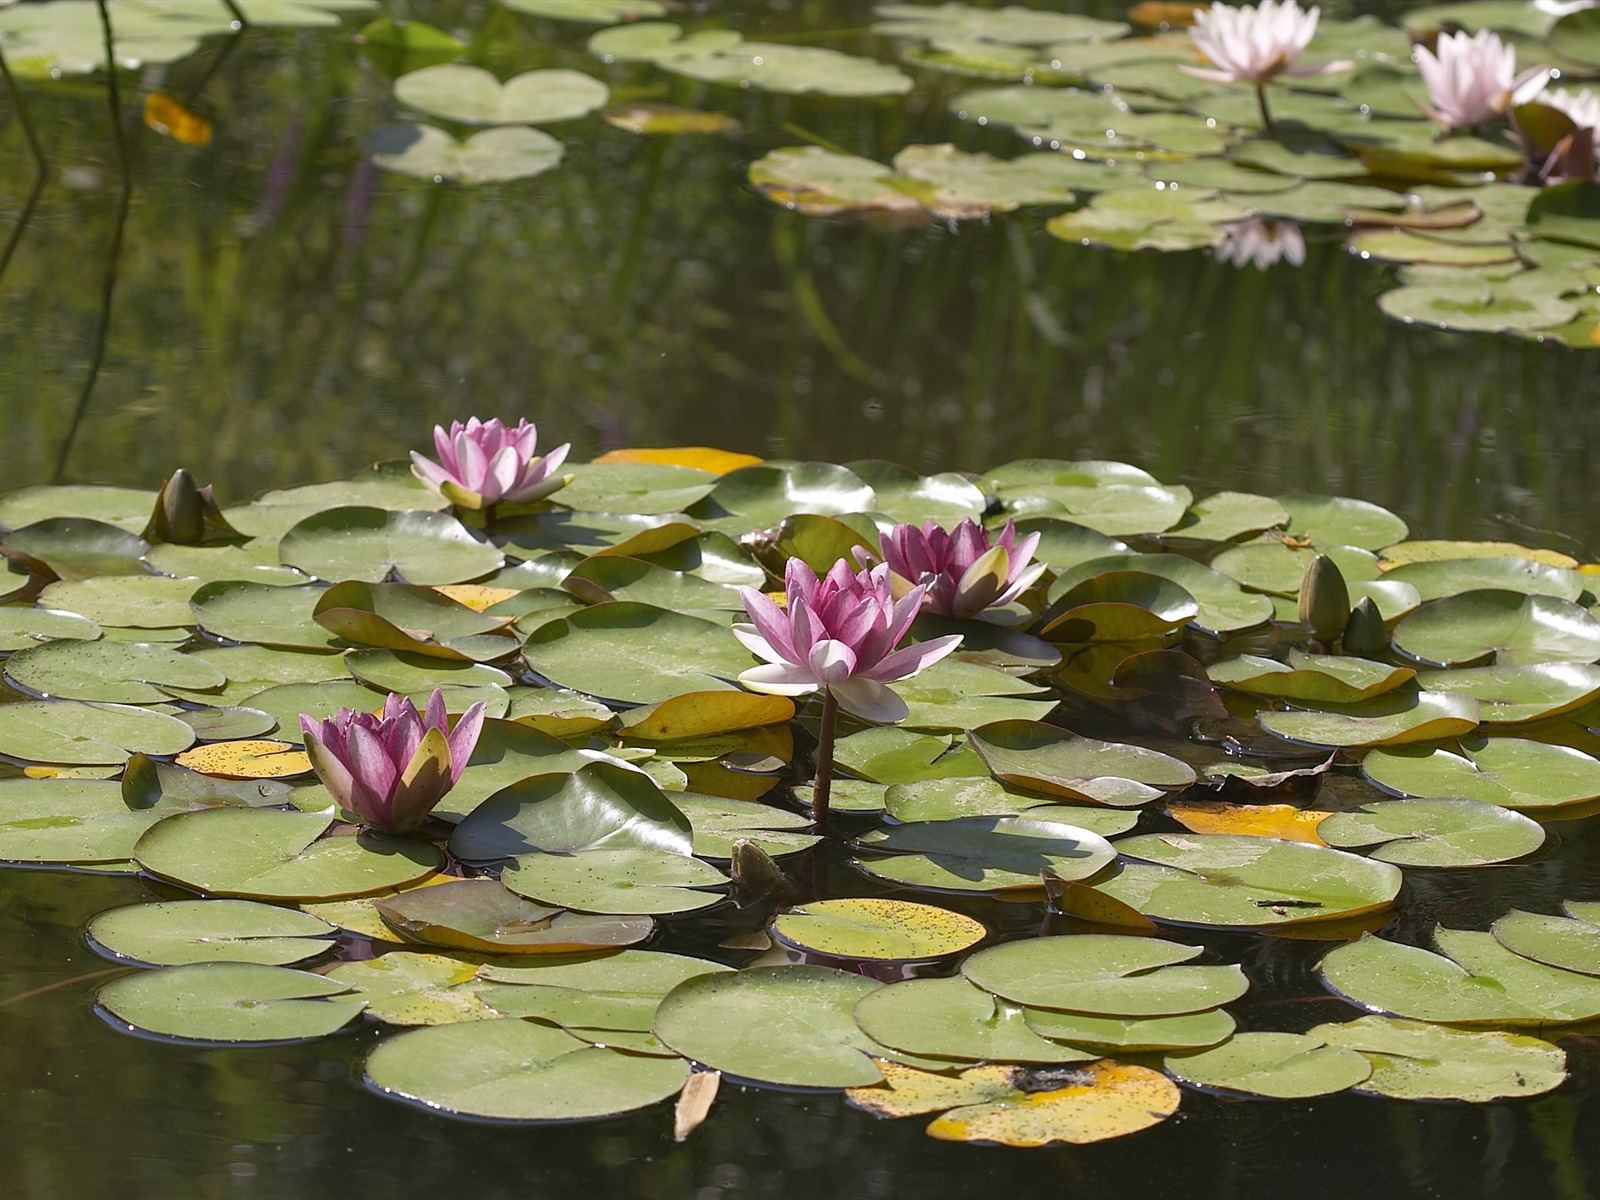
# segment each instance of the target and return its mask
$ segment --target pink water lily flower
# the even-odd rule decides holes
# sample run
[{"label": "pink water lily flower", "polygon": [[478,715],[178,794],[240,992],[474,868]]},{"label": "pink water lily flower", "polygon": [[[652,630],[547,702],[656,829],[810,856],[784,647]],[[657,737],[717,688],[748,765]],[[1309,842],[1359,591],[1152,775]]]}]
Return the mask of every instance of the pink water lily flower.
[{"label": "pink water lily flower", "polygon": [[433,436],[439,459],[438,463],[412,451],[413,473],[426,485],[460,507],[475,510],[489,508],[501,502],[529,503],[545,498],[571,480],[555,473],[565,460],[571,444],[563,444],[542,457],[536,454],[537,427],[524,419],[512,428],[496,418],[483,423],[473,416],[464,424],[454,421],[448,429],[436,425]]},{"label": "pink water lily flower", "polygon": [[1317,6],[1303,12],[1295,0],[1263,0],[1257,5],[1236,6],[1220,3],[1196,10],[1189,38],[1213,66],[1209,68],[1180,67],[1187,73],[1210,81],[1227,83],[1246,82],[1259,87],[1279,75],[1304,76],[1323,74],[1349,68],[1350,62],[1296,65],[1296,61],[1314,36],[1321,13]]},{"label": "pink water lily flower", "polygon": [[299,720],[313,768],[342,808],[366,826],[401,835],[415,831],[460,777],[477,742],[484,720],[485,704],[474,703],[449,730],[443,691],[435,688],[422,715],[410,699],[390,693],[380,715],[344,708],[324,721],[303,714]]},{"label": "pink water lily flower", "polygon": [[894,723],[909,715],[908,705],[886,685],[913,675],[952,653],[961,640],[959,635],[943,636],[895,650],[922,606],[924,590],[917,586],[896,601],[887,563],[856,572],[841,558],[821,580],[803,561],[791,558],[786,565],[786,611],[756,588],[741,588],[742,599],[753,624],[734,624],[734,636],[766,663],[741,673],[739,682],[754,691],[791,697],[818,691],[829,692],[841,707],[871,722]]},{"label": "pink water lily flower", "polygon": [[1470,36],[1463,32],[1439,36],[1434,53],[1421,46],[1414,53],[1433,106],[1423,109],[1429,117],[1450,129],[1469,128],[1497,121],[1514,107],[1534,99],[1545,87],[1553,73],[1539,66],[1517,74],[1515,47],[1504,45],[1498,35],[1487,29]]},{"label": "pink water lily flower", "polygon": [[1587,87],[1575,93],[1570,93],[1563,89],[1558,89],[1540,97],[1541,102],[1566,114],[1578,129],[1600,130],[1600,97]]},{"label": "pink water lily flower", "polygon": [[919,527],[907,524],[894,527],[883,538],[884,560],[894,574],[910,584],[924,587],[926,607],[937,614],[955,618],[972,618],[987,609],[1011,603],[1024,592],[1045,572],[1046,563],[1030,563],[1042,536],[1037,531],[1018,542],[1014,522],[1008,522],[998,537],[992,540],[981,524],[967,518],[949,533],[932,520]]}]

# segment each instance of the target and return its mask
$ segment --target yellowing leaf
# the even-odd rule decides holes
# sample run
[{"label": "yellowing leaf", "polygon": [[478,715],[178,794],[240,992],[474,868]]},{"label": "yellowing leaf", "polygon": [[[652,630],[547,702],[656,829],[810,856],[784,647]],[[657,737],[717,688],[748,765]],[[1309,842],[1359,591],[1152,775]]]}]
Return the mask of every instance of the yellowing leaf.
[{"label": "yellowing leaf", "polygon": [[632,462],[683,466],[696,468],[722,474],[747,466],[756,465],[764,460],[755,456],[708,447],[694,446],[690,447],[628,448],[612,450],[594,459],[596,463]]},{"label": "yellowing leaf", "polygon": [[311,770],[311,762],[303,749],[290,743],[271,740],[241,740],[205,744],[184,752],[176,757],[177,764],[199,773],[233,779],[267,779],[300,774]]},{"label": "yellowing leaf", "polygon": [[1245,805],[1222,802],[1187,802],[1167,805],[1167,813],[1191,832],[1203,834],[1231,834],[1282,839],[1326,846],[1317,832],[1318,825],[1332,813],[1304,810],[1285,804]]},{"label": "yellowing leaf", "polygon": [[1169,0],[1143,0],[1128,11],[1128,19],[1144,26],[1154,28],[1184,28],[1194,24],[1194,13],[1205,4],[1187,2],[1173,2]]},{"label": "yellowing leaf", "polygon": [[1047,871],[1043,873],[1044,886],[1052,911],[1096,924],[1149,931],[1157,930],[1157,926],[1132,906],[1082,882],[1061,879]]},{"label": "yellowing leaf", "polygon": [[185,145],[202,146],[211,143],[214,129],[210,120],[186,107],[174,97],[164,92],[156,91],[146,97],[143,117],[146,125],[156,132],[168,136]]},{"label": "yellowing leaf", "polygon": [[494,605],[520,594],[518,589],[506,588],[475,584],[460,584],[456,585],[436,585],[434,590],[475,612],[481,613]]},{"label": "yellowing leaf", "polygon": [[779,776],[755,774],[731,770],[719,762],[689,762],[678,764],[687,778],[689,791],[726,798],[753,801],[770,791],[779,781]]},{"label": "yellowing leaf", "polygon": [[679,741],[771,725],[790,720],[795,712],[794,702],[787,697],[727,691],[688,692],[631,715],[622,731],[628,738],[660,742]]},{"label": "yellowing leaf", "polygon": [[1148,1068],[1103,1059],[1081,1066],[1039,1068],[991,1064],[972,1068],[954,1076],[877,1060],[884,1075],[884,1084],[847,1089],[846,1096],[853,1105],[884,1116],[906,1116],[949,1108],[928,1126],[929,1135],[942,1140],[990,1142],[1026,1148],[1056,1142],[1084,1144],[1129,1134],[1158,1124],[1177,1110],[1181,1096],[1176,1085],[1164,1075]]}]

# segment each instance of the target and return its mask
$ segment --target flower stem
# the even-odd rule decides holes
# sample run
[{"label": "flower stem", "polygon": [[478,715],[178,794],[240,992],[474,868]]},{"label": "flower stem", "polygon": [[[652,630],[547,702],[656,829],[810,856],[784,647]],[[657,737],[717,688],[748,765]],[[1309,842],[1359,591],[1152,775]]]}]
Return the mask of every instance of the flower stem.
[{"label": "flower stem", "polygon": [[820,721],[813,787],[813,823],[816,834],[825,835],[828,829],[829,805],[833,767],[833,749],[838,706],[836,699],[830,688],[823,688],[823,707]]},{"label": "flower stem", "polygon": [[1264,131],[1271,132],[1273,125],[1267,101],[1264,83],[1257,83],[1255,87],[1259,108],[1263,123]]}]

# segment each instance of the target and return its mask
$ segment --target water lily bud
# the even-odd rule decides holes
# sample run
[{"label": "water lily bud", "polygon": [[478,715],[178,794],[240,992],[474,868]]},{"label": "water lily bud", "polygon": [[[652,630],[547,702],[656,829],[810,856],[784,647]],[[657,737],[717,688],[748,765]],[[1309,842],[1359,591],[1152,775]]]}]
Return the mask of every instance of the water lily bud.
[{"label": "water lily bud", "polygon": [[1370,597],[1364,597],[1351,612],[1342,640],[1342,647],[1345,653],[1366,657],[1375,657],[1384,653],[1389,645],[1389,633],[1377,606]]},{"label": "water lily bud", "polygon": [[1351,614],[1351,607],[1347,585],[1337,565],[1327,555],[1317,554],[1307,568],[1301,583],[1298,614],[1301,623],[1310,627],[1313,635],[1319,642],[1330,643],[1336,641],[1344,631]]},{"label": "water lily bud", "polygon": [[180,468],[174,471],[161,489],[160,504],[169,540],[176,543],[187,544],[200,541],[204,534],[204,521],[203,504],[197,484],[186,469]]}]

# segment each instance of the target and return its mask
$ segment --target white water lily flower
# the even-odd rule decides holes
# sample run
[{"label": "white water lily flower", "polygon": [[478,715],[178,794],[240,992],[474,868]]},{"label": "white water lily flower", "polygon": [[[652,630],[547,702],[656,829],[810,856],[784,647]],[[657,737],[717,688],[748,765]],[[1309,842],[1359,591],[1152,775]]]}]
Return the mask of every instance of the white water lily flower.
[{"label": "white water lily flower", "polygon": [[1574,94],[1561,89],[1540,96],[1541,102],[1566,114],[1579,129],[1600,130],[1600,96],[1586,88]]},{"label": "white water lily flower", "polygon": [[1218,2],[1197,11],[1188,35],[1212,65],[1212,69],[1180,67],[1189,74],[1217,82],[1247,82],[1259,87],[1279,75],[1302,76],[1317,75],[1348,68],[1349,62],[1296,66],[1296,60],[1315,34],[1320,14],[1318,6],[1304,12],[1295,0],[1261,0],[1261,4],[1238,7]]},{"label": "white water lily flower", "polygon": [[1460,33],[1439,36],[1435,53],[1418,46],[1415,57],[1434,106],[1424,110],[1429,117],[1450,129],[1469,128],[1497,121],[1514,107],[1534,99],[1543,91],[1553,72],[1539,66],[1517,74],[1515,49],[1490,30],[1481,30],[1475,35]]},{"label": "white water lily flower", "polygon": [[1305,244],[1299,225],[1291,221],[1277,221],[1257,217],[1223,226],[1223,239],[1215,249],[1215,258],[1239,268],[1252,264],[1260,271],[1283,260],[1296,267],[1303,265],[1306,253]]}]

